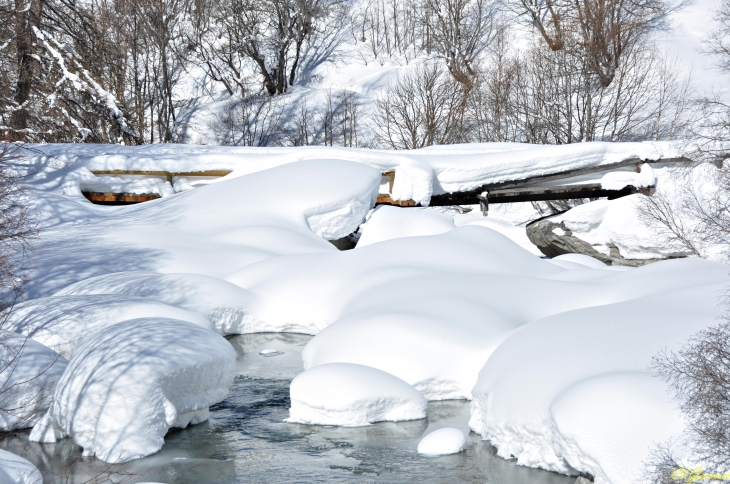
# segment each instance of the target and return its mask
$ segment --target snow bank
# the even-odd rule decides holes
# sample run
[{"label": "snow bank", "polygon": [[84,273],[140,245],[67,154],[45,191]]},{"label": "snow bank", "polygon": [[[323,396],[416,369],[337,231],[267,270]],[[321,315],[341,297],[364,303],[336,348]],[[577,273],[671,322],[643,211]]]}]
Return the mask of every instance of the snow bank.
[{"label": "snow bank", "polygon": [[5,484],[42,484],[43,480],[42,475],[32,463],[21,457],[10,452],[0,449],[0,483]]},{"label": "snow bank", "polygon": [[0,330],[0,395],[0,431],[9,431],[21,428],[32,427],[49,406],[55,385],[68,364],[67,360],[54,351],[43,345],[20,335]]},{"label": "snow bank", "polygon": [[[222,335],[246,333],[251,325],[248,318],[255,301],[251,293],[235,285],[221,279],[197,274],[161,274],[149,272],[124,272],[100,276],[78,282],[57,292],[54,296],[106,294],[115,294],[132,297],[149,299],[182,309],[198,313],[212,322]],[[177,319],[186,319],[174,316],[168,316]]]},{"label": "snow bank", "polygon": [[447,455],[461,452],[466,449],[466,438],[464,434],[460,429],[450,427],[439,429],[422,438],[418,445],[417,449],[418,453],[430,456]]},{"label": "snow bank", "polygon": [[[471,428],[495,445],[501,457],[517,459],[518,464],[566,473],[587,472],[594,475],[597,483],[633,482],[643,471],[641,465],[655,444],[681,434],[682,420],[662,381],[646,373],[652,357],[664,348],[677,349],[694,333],[714,323],[723,310],[718,304],[718,298],[727,285],[726,266],[701,260],[686,259],[661,262],[590,281],[603,291],[603,304],[552,315],[524,325],[504,340],[488,359],[473,390]],[[637,291],[631,298],[625,298],[629,291]]]},{"label": "snow bank", "polygon": [[447,232],[455,228],[454,221],[450,216],[435,211],[380,205],[369,216],[366,223],[361,229],[362,234],[357,244],[358,248],[382,241],[396,238],[425,235],[435,235]]},{"label": "snow bank", "polygon": [[322,425],[361,426],[382,421],[400,421],[426,418],[428,406],[426,399],[408,383],[390,374],[367,366],[344,363],[333,363],[314,367],[300,374],[292,381],[290,390],[291,404],[289,422]]},{"label": "snow bank", "polygon": [[[191,273],[222,278],[236,269],[264,259],[281,255],[332,252],[338,250],[325,240],[341,238],[355,231],[375,202],[381,177],[378,171],[362,164],[328,160],[312,160],[274,168],[249,175],[228,179],[169,197],[127,207],[102,207],[92,205],[80,195],[79,182],[84,168],[47,169],[34,176],[30,183],[46,223],[40,252],[34,254],[33,261],[36,271],[28,288],[30,298],[48,295],[79,281],[115,272],[144,271],[163,273]],[[171,148],[178,158],[184,153]]]},{"label": "snow bank", "polygon": [[207,329],[215,330],[211,322],[200,314],[175,307],[148,299],[121,295],[92,294],[84,295],[57,296],[35,299],[15,306],[6,324],[8,330],[26,335],[38,342],[49,347],[67,357],[71,357],[80,341],[90,334],[126,320],[150,317],[170,318],[185,321]]},{"label": "snow bank", "polygon": [[661,380],[646,372],[637,371],[596,376],[579,382],[565,390],[552,405],[550,411],[556,439],[555,446],[556,454],[564,457],[570,466],[593,475],[596,482],[611,482],[615,483],[634,482],[641,480],[643,467],[652,444],[664,442],[683,433],[683,416]]},{"label": "snow bank", "polygon": [[56,387],[52,404],[47,415],[33,429],[30,440],[50,442],[64,436],[71,436],[75,443],[83,447],[85,456],[93,455],[106,462],[123,462],[153,454],[161,448],[168,428],[200,423],[208,418],[208,407],[224,399],[235,373],[235,351],[227,341],[216,333],[187,322],[163,318],[144,318],[124,322],[108,327],[89,337],[81,344]]}]

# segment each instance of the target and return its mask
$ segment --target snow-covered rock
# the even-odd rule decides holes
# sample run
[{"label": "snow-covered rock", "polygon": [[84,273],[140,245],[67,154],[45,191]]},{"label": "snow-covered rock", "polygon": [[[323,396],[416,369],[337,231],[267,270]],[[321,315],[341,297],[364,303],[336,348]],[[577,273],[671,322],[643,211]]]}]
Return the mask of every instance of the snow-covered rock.
[{"label": "snow-covered rock", "polygon": [[461,452],[466,449],[466,438],[463,432],[459,429],[451,427],[447,427],[436,430],[422,438],[418,444],[417,449],[418,453],[430,456],[447,455]]},{"label": "snow-covered rock", "polygon": [[356,247],[360,248],[375,243],[386,240],[403,237],[440,234],[455,229],[454,221],[450,216],[430,210],[425,210],[413,208],[404,208],[382,205],[374,210],[367,219],[367,223],[361,228],[362,233]]},{"label": "snow-covered rock", "polygon": [[[150,272],[121,272],[91,278],[71,285],[57,292],[54,296],[105,294],[115,294],[152,300],[201,314],[213,323],[222,335],[246,333],[251,325],[248,320],[254,300],[250,292],[219,278],[197,274],[162,274]],[[171,316],[176,319],[183,318]]]},{"label": "snow-covered rock", "polygon": [[0,449],[0,484],[42,484],[43,480],[42,475],[32,463],[21,457],[10,452]]},{"label": "snow-covered rock", "polygon": [[51,349],[29,338],[13,333],[0,330],[0,401],[0,431],[8,431],[20,428],[32,427],[49,406],[56,383],[61,376],[68,363],[66,359]]},{"label": "snow-covered rock", "polygon": [[84,455],[93,455],[106,462],[123,462],[153,454],[163,446],[165,433],[172,427],[182,427],[208,420],[208,407],[225,398],[235,372],[235,352],[231,345],[217,333],[187,322],[163,318],[144,318],[119,323],[106,328],[87,338],[81,343],[56,387],[52,404],[47,414],[33,429],[31,440],[50,442],[68,435],[84,449]]},{"label": "snow-covered rock", "polygon": [[68,358],[72,356],[78,343],[90,334],[125,320],[150,317],[170,318],[185,321],[207,329],[215,329],[211,322],[200,314],[182,309],[152,300],[137,297],[121,295],[92,294],[88,295],[59,296],[35,299],[15,306],[6,324],[7,329],[28,336],[60,353]]},{"label": "snow-covered rock", "polygon": [[422,419],[427,415],[428,404],[425,398],[408,383],[390,374],[367,366],[344,363],[330,363],[312,368],[298,375],[291,383],[291,404],[289,422],[324,425],[361,426],[382,421],[398,421]]}]

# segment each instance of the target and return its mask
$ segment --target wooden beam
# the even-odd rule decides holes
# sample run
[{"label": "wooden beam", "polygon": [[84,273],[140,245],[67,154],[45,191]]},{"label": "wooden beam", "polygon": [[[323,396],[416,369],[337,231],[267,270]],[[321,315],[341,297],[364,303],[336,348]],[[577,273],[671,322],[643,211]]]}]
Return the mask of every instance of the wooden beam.
[{"label": "wooden beam", "polygon": [[94,204],[107,205],[125,205],[139,203],[155,199],[160,198],[160,195],[155,193],[138,194],[124,193],[82,191],[82,195]]},{"label": "wooden beam", "polygon": [[393,200],[389,194],[378,194],[376,202],[376,205],[380,205],[385,204],[406,207],[415,207],[416,205],[415,201],[411,200]]},{"label": "wooden beam", "polygon": [[[546,175],[533,176],[522,180],[514,180],[484,185],[476,189],[466,191],[436,195],[432,196],[430,206],[438,206],[472,204],[478,203],[478,195],[487,190],[491,201],[491,195],[495,190],[513,188],[525,188],[532,185],[597,173],[610,171],[618,168],[633,167],[645,163],[653,164],[660,163],[687,163],[692,161],[682,156],[681,158],[668,158],[657,160],[643,160],[634,158],[613,164],[567,170]],[[571,198],[585,198],[576,196]]]},{"label": "wooden beam", "polygon": [[118,176],[122,175],[145,176],[153,176],[176,177],[190,176],[213,177],[222,177],[231,173],[231,170],[214,170],[190,172],[149,171],[132,170],[92,170],[93,175],[105,175]]}]

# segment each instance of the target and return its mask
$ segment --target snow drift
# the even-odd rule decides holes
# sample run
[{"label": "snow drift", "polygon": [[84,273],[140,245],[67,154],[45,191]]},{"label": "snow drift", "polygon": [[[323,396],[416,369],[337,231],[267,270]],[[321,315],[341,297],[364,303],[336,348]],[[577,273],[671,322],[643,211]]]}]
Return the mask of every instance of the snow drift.
[{"label": "snow drift", "polygon": [[56,387],[52,404],[47,414],[32,430],[31,441],[53,442],[58,438],[69,436],[84,449],[84,455],[96,457],[106,462],[123,462],[153,454],[162,447],[165,435],[170,427],[184,427],[207,420],[209,406],[225,399],[235,372],[235,351],[227,341],[216,333],[187,322],[163,318],[144,318],[124,322],[108,327],[85,339],[79,347]]},{"label": "snow drift", "polygon": [[[254,299],[251,293],[233,284],[217,278],[196,274],[161,274],[150,272],[122,272],[91,278],[69,286],[57,292],[54,296],[74,296],[100,294],[113,294],[156,301],[188,311],[199,313],[212,322],[222,335],[246,333],[250,324],[248,319]],[[171,315],[174,319],[185,319]]]},{"label": "snow drift", "polygon": [[146,299],[121,295],[90,295],[58,296],[36,299],[16,305],[5,325],[9,330],[26,335],[35,340],[70,358],[81,340],[90,334],[126,320],[149,317],[171,318],[188,322],[207,329],[214,329],[213,324],[200,314]]}]

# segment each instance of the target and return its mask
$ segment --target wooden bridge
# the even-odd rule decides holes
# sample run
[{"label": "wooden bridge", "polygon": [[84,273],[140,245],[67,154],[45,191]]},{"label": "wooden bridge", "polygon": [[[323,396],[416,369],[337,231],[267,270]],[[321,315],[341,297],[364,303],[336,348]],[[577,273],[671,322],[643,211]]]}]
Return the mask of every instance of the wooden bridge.
[{"label": "wooden bridge", "polygon": [[[613,199],[636,193],[649,193],[653,187],[639,187],[627,186],[619,190],[606,190],[595,180],[606,173],[620,169],[632,168],[639,172],[642,164],[660,165],[690,163],[690,159],[682,157],[662,159],[654,161],[635,158],[611,164],[559,171],[548,174],[484,185],[473,190],[435,195],[431,197],[430,206],[440,206],[480,204],[484,214],[487,214],[489,204],[560,200],[582,198],[604,198]],[[186,172],[109,170],[111,171],[91,171],[97,176],[126,176],[163,177],[172,185],[176,177],[222,177],[228,175],[230,171],[219,170],[215,171]],[[139,194],[107,192],[81,191],[93,203],[115,205],[139,203],[161,197],[156,193]],[[388,204],[406,207],[420,206],[412,200],[393,200],[389,193],[380,193],[377,199],[377,204]],[[391,171],[383,173],[383,181],[388,181],[391,193],[396,172]],[[717,161],[716,165],[722,168],[722,161]]]}]

